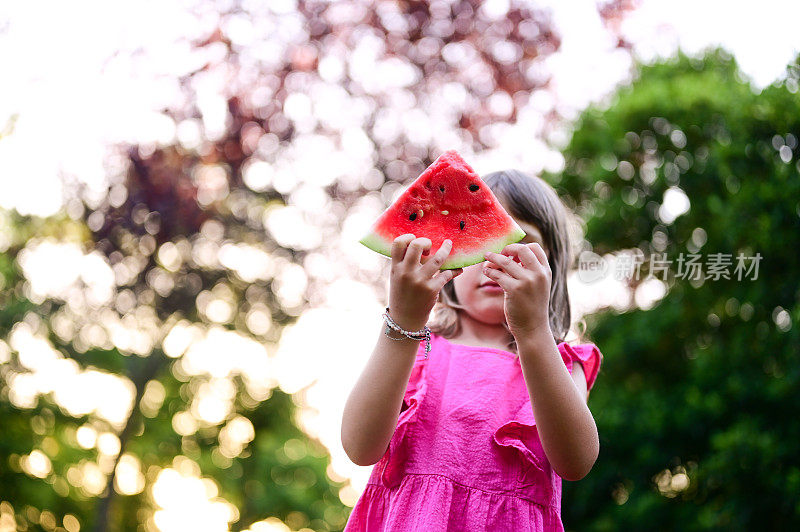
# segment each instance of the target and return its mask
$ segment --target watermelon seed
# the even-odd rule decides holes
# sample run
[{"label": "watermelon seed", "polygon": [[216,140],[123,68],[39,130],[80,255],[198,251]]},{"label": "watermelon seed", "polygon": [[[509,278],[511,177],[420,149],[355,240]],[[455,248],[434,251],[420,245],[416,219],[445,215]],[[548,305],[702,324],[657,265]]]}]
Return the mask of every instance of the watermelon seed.
[{"label": "watermelon seed", "polygon": [[469,187],[470,190],[474,192],[478,190],[479,190],[479,186],[475,184],[471,184]]},{"label": "watermelon seed", "polygon": [[439,188],[442,193],[444,193],[445,189],[445,187],[444,186],[440,186]]},{"label": "watermelon seed", "polygon": [[415,212],[411,214],[409,218],[412,222],[413,221],[415,220],[417,216],[417,212]]},{"label": "watermelon seed", "polygon": [[460,223],[460,229],[463,230],[464,230],[466,222],[463,220],[461,220]]},{"label": "watermelon seed", "polygon": [[450,214],[449,213],[449,212],[450,211],[445,210],[441,211],[441,214],[446,215]]},{"label": "watermelon seed", "polygon": [[424,213],[423,209],[419,209],[417,212],[420,218],[422,218],[424,214]]}]

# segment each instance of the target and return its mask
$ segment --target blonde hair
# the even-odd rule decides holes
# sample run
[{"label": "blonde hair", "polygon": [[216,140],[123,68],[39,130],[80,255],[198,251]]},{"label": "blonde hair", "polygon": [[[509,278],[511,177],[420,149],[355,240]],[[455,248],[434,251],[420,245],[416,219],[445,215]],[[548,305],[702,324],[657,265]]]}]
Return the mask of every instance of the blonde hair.
[{"label": "blonde hair", "polygon": [[[483,179],[501,203],[507,206],[510,214],[521,221],[535,225],[541,232],[545,246],[549,253],[549,263],[552,274],[549,304],[549,324],[556,343],[564,342],[570,329],[571,321],[570,303],[566,279],[576,257],[570,237],[570,224],[579,223],[551,186],[538,176],[530,176],[518,170],[506,170],[488,174]],[[433,332],[447,338],[457,336],[461,330],[459,311],[464,309],[458,301],[452,279],[441,289],[429,326]],[[578,341],[585,342],[585,320],[581,320],[577,331]],[[510,351],[516,352],[516,342],[508,326],[504,323],[510,338],[508,345]]]}]

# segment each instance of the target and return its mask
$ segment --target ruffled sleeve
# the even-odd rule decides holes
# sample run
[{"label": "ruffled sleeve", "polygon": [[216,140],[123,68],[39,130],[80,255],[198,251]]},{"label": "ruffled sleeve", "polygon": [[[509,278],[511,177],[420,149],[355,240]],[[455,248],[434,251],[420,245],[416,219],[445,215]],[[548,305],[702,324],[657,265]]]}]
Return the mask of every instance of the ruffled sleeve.
[{"label": "ruffled sleeve", "polygon": [[425,377],[428,360],[424,356],[424,349],[421,345],[409,378],[396,428],[385,453],[375,467],[382,468],[380,476],[383,483],[386,487],[391,487],[399,483],[403,475],[403,467],[406,460],[408,448],[408,430],[416,420],[420,403],[425,395],[427,386]]},{"label": "ruffled sleeve", "polygon": [[587,390],[591,389],[597,377],[602,360],[602,355],[596,345],[592,343],[579,344],[571,346],[564,342],[558,345],[559,351],[567,368],[571,372],[575,361],[580,362],[583,367],[587,383]]}]

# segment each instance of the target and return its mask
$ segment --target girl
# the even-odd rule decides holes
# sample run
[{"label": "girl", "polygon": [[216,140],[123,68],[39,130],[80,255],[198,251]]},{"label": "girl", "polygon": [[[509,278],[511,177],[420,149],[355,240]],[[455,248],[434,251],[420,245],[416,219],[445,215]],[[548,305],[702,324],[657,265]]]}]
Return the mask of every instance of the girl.
[{"label": "girl", "polygon": [[[375,465],[365,490],[351,513],[344,531],[442,531],[446,530],[537,531],[564,530],[560,515],[562,479],[578,481],[590,471],[599,453],[598,431],[586,401],[603,357],[593,343],[568,344],[564,340],[570,325],[570,308],[566,282],[573,256],[568,235],[568,211],[548,183],[515,170],[488,174],[484,180],[527,235],[521,242],[507,245],[500,253],[486,253],[486,262],[455,270],[438,270],[452,249],[448,240],[431,256],[431,241],[408,234],[397,237],[392,246],[389,304],[375,350],[348,398],[343,414],[341,437],[345,452],[358,465]],[[435,309],[434,320],[426,327],[431,310]]]}]

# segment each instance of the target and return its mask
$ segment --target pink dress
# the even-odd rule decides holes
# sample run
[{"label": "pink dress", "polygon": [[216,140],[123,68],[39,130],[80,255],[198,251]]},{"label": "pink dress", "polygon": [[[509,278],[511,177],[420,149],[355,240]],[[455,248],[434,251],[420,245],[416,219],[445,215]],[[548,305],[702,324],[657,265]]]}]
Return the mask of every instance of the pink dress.
[{"label": "pink dress", "polygon": [[[551,468],[537,432],[531,404],[519,360],[515,354],[497,349],[455,344],[438,335],[432,335],[432,351],[426,361],[422,342],[412,370],[395,432],[384,455],[374,466],[365,489],[349,516],[345,531],[564,531],[560,514],[562,480]],[[583,365],[589,389],[593,386],[603,357],[594,344],[569,345],[563,342],[557,347],[570,373],[575,360]]]}]

